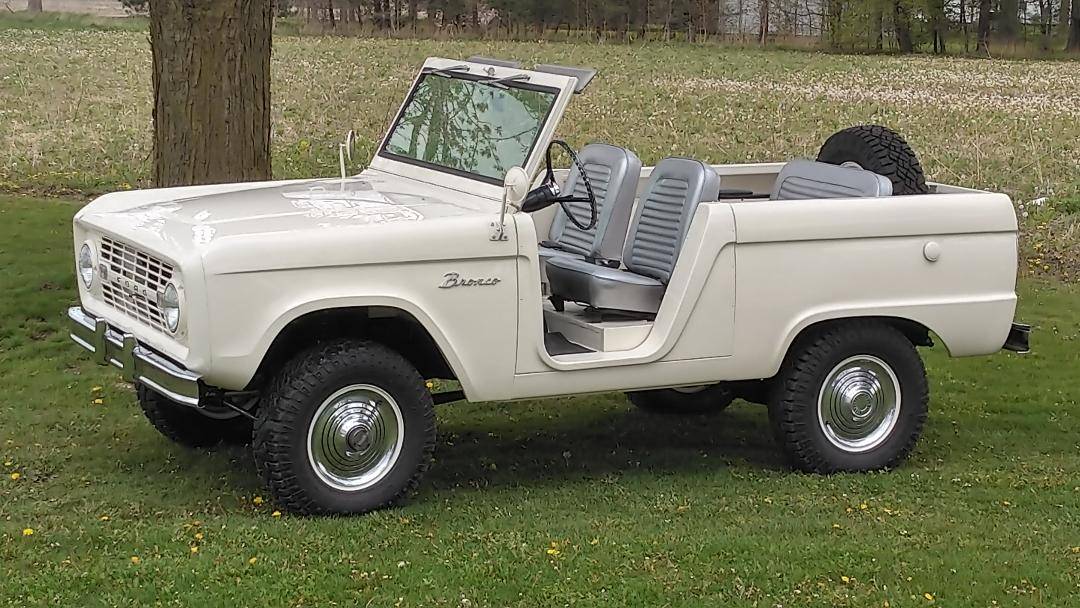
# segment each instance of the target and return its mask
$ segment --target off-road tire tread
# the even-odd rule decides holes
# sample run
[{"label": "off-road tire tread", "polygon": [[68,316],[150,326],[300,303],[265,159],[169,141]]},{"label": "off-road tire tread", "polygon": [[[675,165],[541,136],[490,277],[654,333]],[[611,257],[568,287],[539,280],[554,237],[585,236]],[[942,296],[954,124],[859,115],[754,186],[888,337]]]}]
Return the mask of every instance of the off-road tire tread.
[{"label": "off-road tire tread", "polygon": [[186,405],[174,402],[140,383],[136,388],[137,398],[144,415],[158,432],[177,444],[191,448],[209,448],[222,443],[233,445],[245,445],[251,438],[251,424],[248,418],[242,416],[226,419],[216,419],[205,416]]},{"label": "off-road tire tread", "polygon": [[[818,161],[841,165],[844,161],[856,161],[866,169],[887,177],[893,182],[893,195],[905,195],[926,194],[930,192],[923,169],[916,155],[906,140],[898,133],[886,127],[878,125],[861,125],[845,129],[831,136],[822,147],[818,156]],[[870,158],[856,158],[851,155],[853,149],[861,150],[860,155],[868,154]]]},{"label": "off-road tire tread", "polygon": [[[781,368],[769,406],[769,418],[777,441],[783,448],[790,462],[801,471],[820,474],[869,470],[842,467],[830,462],[811,440],[808,432],[820,432],[816,427],[808,430],[805,426],[818,424],[812,420],[808,422],[800,416],[806,407],[817,408],[817,395],[821,387],[814,378],[821,371],[820,362],[829,359],[831,354],[851,341],[866,341],[886,343],[910,353],[911,361],[917,371],[914,377],[902,377],[900,371],[893,367],[902,384],[901,391],[909,390],[914,394],[916,403],[904,402],[902,406],[902,416],[914,407],[916,412],[912,428],[908,429],[905,441],[884,464],[873,469],[892,469],[908,457],[921,434],[928,416],[929,388],[926,380],[925,367],[914,346],[900,331],[885,323],[871,320],[858,320],[830,326],[805,337],[792,346],[791,353]],[[915,383],[905,388],[904,381]],[[910,395],[904,391],[905,399]]]},{"label": "off-road tire tread", "polygon": [[398,504],[415,490],[421,478],[431,465],[436,441],[436,424],[433,401],[423,379],[412,365],[398,353],[378,343],[365,340],[340,340],[319,345],[299,355],[284,366],[274,379],[266,392],[254,429],[252,444],[257,471],[276,504],[293,513],[315,515],[331,513],[313,501],[297,482],[289,450],[291,437],[298,419],[302,418],[311,396],[322,390],[324,381],[331,373],[344,368],[380,368],[383,372],[399,374],[408,379],[414,388],[413,395],[397,395],[400,407],[406,407],[402,400],[414,399],[422,405],[422,431],[424,438],[419,465],[407,482],[392,498],[366,511]]}]

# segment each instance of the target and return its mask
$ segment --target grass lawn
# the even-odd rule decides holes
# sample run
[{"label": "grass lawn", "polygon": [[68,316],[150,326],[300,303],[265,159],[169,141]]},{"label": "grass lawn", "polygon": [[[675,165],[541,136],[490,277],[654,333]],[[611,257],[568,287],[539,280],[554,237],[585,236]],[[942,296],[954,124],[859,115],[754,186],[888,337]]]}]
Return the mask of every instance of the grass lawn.
[{"label": "grass lawn", "polygon": [[821,477],[788,472],[770,438],[764,408],[742,403],[712,418],[657,418],[633,410],[619,394],[508,404],[451,405],[439,410],[437,462],[408,506],[363,517],[307,519],[275,515],[273,506],[262,501],[250,454],[243,448],[194,453],[168,443],[140,416],[131,390],[112,370],[95,366],[68,342],[60,321],[63,309],[75,300],[69,223],[78,204],[56,199],[0,196],[0,372],[5,388],[0,403],[0,605],[100,605],[495,606],[1066,606],[1080,595],[1080,286],[1025,280],[1020,317],[1035,324],[1034,353],[948,361],[941,349],[924,350],[932,382],[931,420],[910,462],[891,473]]},{"label": "grass lawn", "polygon": [[[337,145],[349,128],[359,135],[358,159],[368,159],[425,57],[464,57],[475,54],[600,68],[600,76],[571,106],[557,134],[577,146],[596,139],[630,147],[649,165],[667,155],[690,155],[718,163],[779,160],[814,156],[827,137],[841,128],[866,122],[893,126],[910,140],[932,179],[953,184],[1002,191],[1014,196],[1023,222],[1024,271],[1080,280],[1080,61],[992,61],[956,58],[828,55],[816,53],[724,49],[716,46],[570,44],[275,36],[272,62],[273,164],[276,178],[338,174]],[[0,19],[0,191],[77,196],[148,185],[151,165],[151,56],[146,31],[96,31],[72,21],[35,23],[35,29]],[[140,28],[139,21],[119,21]]]}]

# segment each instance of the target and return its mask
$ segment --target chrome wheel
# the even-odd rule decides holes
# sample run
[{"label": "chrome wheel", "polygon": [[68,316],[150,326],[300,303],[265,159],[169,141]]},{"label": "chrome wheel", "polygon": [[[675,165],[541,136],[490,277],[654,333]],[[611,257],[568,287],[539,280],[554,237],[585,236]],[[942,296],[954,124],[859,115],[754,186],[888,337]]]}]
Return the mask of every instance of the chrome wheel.
[{"label": "chrome wheel", "polygon": [[339,490],[356,491],[368,488],[382,480],[393,468],[401,453],[404,433],[403,416],[397,403],[388,393],[373,385],[357,384],[340,389],[324,401],[313,415],[308,432],[308,457],[314,471],[321,481]]},{"label": "chrome wheel", "polygon": [[885,442],[891,434],[899,418],[901,403],[900,385],[896,375],[887,363],[876,357],[868,355],[857,355],[846,359],[834,367],[825,378],[818,396],[818,422],[826,438],[833,446],[850,453],[859,453],[871,450]]}]

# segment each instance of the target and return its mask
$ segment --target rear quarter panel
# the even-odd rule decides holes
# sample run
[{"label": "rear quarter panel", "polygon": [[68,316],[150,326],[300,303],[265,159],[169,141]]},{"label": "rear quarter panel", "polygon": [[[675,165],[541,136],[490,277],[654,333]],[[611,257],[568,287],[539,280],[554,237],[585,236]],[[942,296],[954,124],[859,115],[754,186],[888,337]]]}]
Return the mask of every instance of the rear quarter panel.
[{"label": "rear quarter panel", "polygon": [[[1017,226],[1013,205],[1006,195],[974,192],[874,199],[757,202],[734,205],[737,232],[735,352],[740,376],[768,377],[776,372],[791,342],[801,330],[814,323],[837,318],[873,316],[897,317],[918,321],[937,334],[952,356],[987,355],[1000,349],[1008,333],[1016,306]],[[928,243],[936,243],[941,256],[933,262],[923,254]]]}]

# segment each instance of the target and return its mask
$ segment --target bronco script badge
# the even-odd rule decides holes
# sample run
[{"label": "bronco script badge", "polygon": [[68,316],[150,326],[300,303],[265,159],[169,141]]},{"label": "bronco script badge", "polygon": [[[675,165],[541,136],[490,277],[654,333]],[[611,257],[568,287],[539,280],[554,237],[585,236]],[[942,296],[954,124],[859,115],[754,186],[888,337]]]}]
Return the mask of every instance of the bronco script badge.
[{"label": "bronco script badge", "polygon": [[446,289],[458,287],[492,286],[501,282],[501,279],[494,277],[472,278],[462,278],[457,272],[450,272],[443,275],[444,280],[438,287],[441,289]]}]

